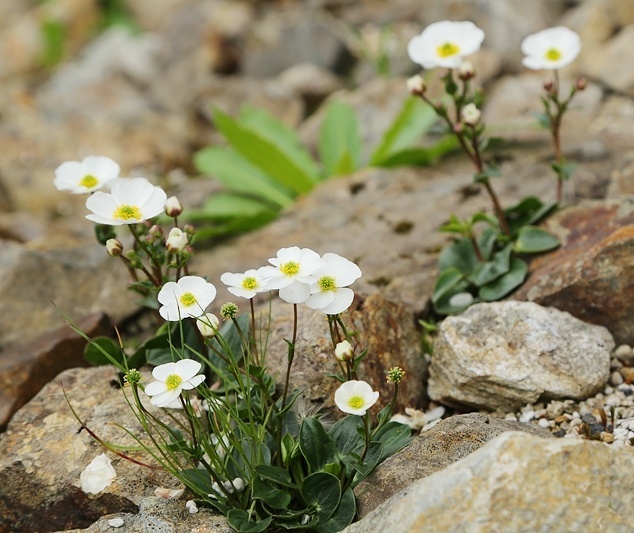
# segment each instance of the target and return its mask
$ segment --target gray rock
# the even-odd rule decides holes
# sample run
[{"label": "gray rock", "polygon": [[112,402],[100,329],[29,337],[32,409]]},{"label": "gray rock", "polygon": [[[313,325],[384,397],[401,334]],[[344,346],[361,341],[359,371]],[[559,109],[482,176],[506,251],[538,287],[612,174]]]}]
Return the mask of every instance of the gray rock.
[{"label": "gray rock", "polygon": [[[178,500],[168,500],[155,497],[147,497],[140,502],[138,514],[126,513],[114,513],[103,517],[85,529],[75,529],[70,533],[96,533],[105,531],[123,533],[231,533],[235,530],[227,524],[225,517],[214,513],[209,509],[199,507],[197,513],[190,515],[185,506],[185,496]],[[124,521],[123,526],[114,529],[108,522],[118,517]]]},{"label": "gray rock", "polygon": [[321,20],[317,13],[294,12],[283,15],[277,14],[261,19],[253,29],[246,44],[242,69],[247,76],[260,77],[269,77],[277,75],[293,65],[300,63],[310,63],[342,75],[348,74],[355,61],[344,39],[337,30],[337,26],[328,20]]},{"label": "gray rock", "polygon": [[634,23],[623,29],[611,39],[603,44],[597,44],[585,57],[585,64],[588,75],[598,80],[611,89],[632,96],[634,95],[634,69],[627,61],[623,61],[624,54],[629,53],[634,46]]},{"label": "gray rock", "polygon": [[501,302],[476,304],[460,315],[446,318],[440,326],[430,367],[429,396],[434,400],[449,404],[463,404],[479,408],[510,411],[538,399],[584,399],[598,392],[609,378],[610,353],[614,346],[612,335],[603,327],[587,324],[567,313],[528,302]]},{"label": "gray rock", "polygon": [[501,435],[473,454],[441,471],[414,483],[394,496],[364,518],[346,529],[346,533],[411,533],[419,531],[453,532],[458,531],[481,533],[492,531],[545,532],[591,531],[604,530],[619,533],[629,533],[634,515],[634,495],[631,490],[631,470],[634,466],[634,449],[615,450],[601,443],[568,439],[543,439],[523,433],[512,432]]},{"label": "gray rock", "polygon": [[433,427],[417,436],[405,449],[384,461],[376,470],[355,488],[358,515],[361,519],[392,496],[417,480],[433,474],[468,456],[502,433],[510,431],[520,431],[544,438],[553,438],[549,431],[538,426],[515,421],[504,420],[483,414],[473,413],[464,415],[456,415],[441,421]]}]

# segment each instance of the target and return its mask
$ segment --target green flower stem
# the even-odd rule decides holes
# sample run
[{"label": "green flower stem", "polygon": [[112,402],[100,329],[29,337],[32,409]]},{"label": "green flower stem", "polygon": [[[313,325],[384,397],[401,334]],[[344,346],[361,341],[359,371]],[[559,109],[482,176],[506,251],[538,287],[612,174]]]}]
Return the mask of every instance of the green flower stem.
[{"label": "green flower stem", "polygon": [[256,339],[256,331],[255,310],[254,305],[253,298],[250,298],[251,324],[251,331],[249,336],[250,346],[253,354],[253,358],[256,365],[260,366],[259,354]]},{"label": "green flower stem", "polygon": [[[182,393],[179,397],[180,402],[183,408],[183,411],[189,423],[192,440],[192,445],[194,449],[198,449],[198,445],[196,437],[196,433],[192,419],[194,415],[193,416],[193,412],[188,412],[188,403],[186,403],[184,398]],[[191,409],[191,404],[189,406]]]},{"label": "green flower stem", "polygon": [[291,369],[294,358],[295,352],[295,347],[297,335],[298,317],[298,313],[297,304],[293,304],[294,317],[293,320],[293,330],[292,341],[288,345],[288,362],[283,395],[282,400],[281,410],[283,411],[285,406],[288,392],[290,377]]},{"label": "green flower stem", "polygon": [[363,417],[364,424],[365,442],[365,447],[363,452],[360,458],[360,461],[363,462],[369,450],[370,442],[370,414],[367,410],[366,413]]}]

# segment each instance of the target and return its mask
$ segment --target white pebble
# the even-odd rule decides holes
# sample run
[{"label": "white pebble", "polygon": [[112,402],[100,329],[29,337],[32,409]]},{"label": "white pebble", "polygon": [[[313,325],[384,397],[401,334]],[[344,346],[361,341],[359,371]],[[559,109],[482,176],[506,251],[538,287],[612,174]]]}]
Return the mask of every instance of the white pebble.
[{"label": "white pebble", "polygon": [[545,418],[540,418],[537,424],[543,428],[549,428],[550,426],[550,422]]},{"label": "white pebble", "polygon": [[196,503],[192,500],[188,500],[185,505],[186,509],[188,510],[190,514],[194,514],[198,512],[198,509]]},{"label": "white pebble", "polygon": [[529,422],[535,418],[535,414],[533,410],[522,413],[522,414],[519,419],[520,422]]},{"label": "white pebble", "polygon": [[617,357],[625,362],[633,358],[634,352],[631,346],[627,345],[628,344],[624,344],[617,347],[614,352]]},{"label": "white pebble", "polygon": [[114,528],[118,528],[123,526],[125,521],[121,518],[113,518],[115,519],[110,519],[107,521],[109,526]]},{"label": "white pebble", "polygon": [[513,421],[517,421],[517,416],[513,413],[509,413],[505,415],[504,419],[507,420]]}]

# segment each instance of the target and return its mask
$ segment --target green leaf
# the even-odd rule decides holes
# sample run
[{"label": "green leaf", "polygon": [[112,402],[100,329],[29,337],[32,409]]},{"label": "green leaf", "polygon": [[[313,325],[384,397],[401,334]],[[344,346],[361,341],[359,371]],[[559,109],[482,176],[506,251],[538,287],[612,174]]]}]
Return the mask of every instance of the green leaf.
[{"label": "green leaf", "polygon": [[439,120],[433,107],[417,98],[407,98],[399,113],[384,134],[380,142],[371,155],[370,165],[385,166],[384,162],[397,153],[413,147],[421,138]]},{"label": "green leaf", "polygon": [[[230,219],[225,223],[198,227],[193,240],[194,244],[198,242],[214,238],[222,238],[237,234],[248,232],[261,227],[272,221],[277,217],[277,213],[264,212],[263,214],[248,218],[238,218]],[[209,220],[202,216],[199,221]],[[187,213],[194,213],[192,210]],[[184,217],[189,219],[189,216]]]},{"label": "green leaf", "polygon": [[268,480],[280,485],[295,489],[296,485],[292,481],[290,474],[283,468],[271,465],[260,465],[255,468],[256,472],[260,478]]},{"label": "green leaf", "polygon": [[517,257],[512,257],[510,263],[510,269],[508,273],[492,282],[480,288],[479,293],[479,298],[484,301],[496,301],[502,298],[508,294],[523,283],[527,273],[528,269],[527,263]]},{"label": "green leaf", "polygon": [[556,174],[564,181],[568,180],[572,175],[576,167],[575,163],[569,162],[562,163],[555,163],[551,165]]},{"label": "green leaf", "polygon": [[468,286],[463,274],[456,267],[449,267],[442,271],[435,284],[432,298],[432,302],[435,304],[448,294],[454,294],[463,290]]},{"label": "green leaf", "polygon": [[240,117],[241,123],[260,135],[274,143],[283,153],[299,167],[312,177],[313,181],[320,181],[320,172],[318,167],[308,150],[302,144],[296,132],[262,108],[256,108],[248,106],[243,106]]},{"label": "green leaf", "polygon": [[469,281],[479,287],[487,284],[508,272],[510,267],[510,259],[512,248],[510,244],[494,254],[491,260],[479,263],[474,270],[473,274],[469,277]]},{"label": "green leaf", "polygon": [[405,447],[412,441],[411,432],[411,428],[407,425],[394,422],[388,422],[385,426],[381,427],[377,433],[372,438],[377,441],[381,442],[383,446],[382,452],[380,460],[381,461],[393,455]]},{"label": "green leaf", "polygon": [[455,268],[466,276],[472,273],[479,262],[471,241],[466,238],[462,238],[445,247],[442,251],[439,258],[439,268],[441,273],[450,268]]},{"label": "green leaf", "polygon": [[351,487],[344,492],[338,507],[330,519],[323,523],[318,525],[315,529],[315,533],[333,533],[341,531],[347,527],[353,521],[356,511],[356,503],[354,494]]},{"label": "green leaf", "polygon": [[275,509],[286,509],[291,501],[291,494],[288,492],[275,487],[259,478],[255,478],[253,482],[253,491],[252,498],[261,500],[269,506]]},{"label": "green leaf", "polygon": [[324,472],[316,472],[309,475],[304,479],[301,490],[301,494],[307,505],[313,507],[320,523],[324,522],[330,518],[338,507],[341,497],[341,486],[338,478],[331,474]]},{"label": "green leaf", "polygon": [[295,194],[290,188],[286,187],[263,171],[260,167],[252,163],[245,157],[232,148],[212,146],[204,148],[194,154],[194,163],[199,172],[214,177],[230,190],[256,196],[261,198],[279,207],[285,207],[292,204]]},{"label": "green leaf", "polygon": [[361,141],[357,119],[353,108],[349,105],[342,102],[334,101],[327,106],[320,131],[319,144],[318,148],[321,161],[323,165],[325,176],[348,174],[359,168],[361,156]]},{"label": "green leaf", "polygon": [[435,143],[426,147],[414,147],[395,152],[388,156],[375,166],[390,168],[400,166],[428,166],[433,164],[443,156],[455,150],[459,145],[457,140],[452,136],[444,136]]},{"label": "green leaf", "polygon": [[524,198],[517,204],[509,208],[504,211],[511,233],[514,235],[525,225],[533,224],[544,218],[557,208],[557,204],[555,202],[544,204],[536,197],[530,196]]},{"label": "green leaf", "polygon": [[299,439],[300,449],[312,472],[323,470],[326,464],[336,461],[337,451],[334,444],[319,421],[313,417],[308,417],[303,420],[300,430]]},{"label": "green leaf", "polygon": [[117,366],[124,366],[125,355],[119,346],[111,339],[107,337],[96,337],[85,345],[83,356],[86,361],[95,366],[99,366],[113,364]]},{"label": "green leaf", "polygon": [[532,226],[525,226],[520,229],[518,237],[513,246],[514,251],[518,253],[525,253],[529,254],[545,252],[557,248],[560,244],[559,239],[554,235],[542,229]]},{"label": "green leaf", "polygon": [[297,194],[307,193],[314,187],[315,183],[313,177],[289,158],[274,143],[263,137],[216,108],[213,113],[214,122],[217,128],[221,131],[233,148],[262,170],[268,176]]},{"label": "green leaf", "polygon": [[330,437],[334,443],[340,456],[344,456],[360,447],[364,442],[358,430],[363,427],[363,418],[356,416],[346,416],[335,423],[331,428],[329,432]]},{"label": "green leaf", "polygon": [[272,519],[270,516],[264,519],[258,520],[250,520],[249,513],[241,509],[237,509],[233,508],[227,514],[227,520],[231,527],[240,533],[259,533],[265,531],[271,523]]},{"label": "green leaf", "polygon": [[272,217],[276,215],[277,210],[257,199],[247,197],[236,194],[219,192],[214,194],[206,200],[202,207],[195,212],[195,214],[189,216],[188,219],[194,221],[201,219],[208,220],[221,219],[228,219],[242,217],[250,218],[262,215],[264,213],[270,213]]},{"label": "green leaf", "polygon": [[[224,355],[226,359],[235,359],[236,363],[242,359],[243,351],[243,341],[235,325],[232,320],[225,321],[218,331],[218,336],[222,338],[228,349],[227,351],[215,336],[211,341],[213,347],[209,354],[209,358],[216,368],[225,369],[227,365],[225,361],[216,353],[219,352]],[[249,315],[246,313],[237,315],[236,319],[244,335],[248,338],[250,327]]]}]

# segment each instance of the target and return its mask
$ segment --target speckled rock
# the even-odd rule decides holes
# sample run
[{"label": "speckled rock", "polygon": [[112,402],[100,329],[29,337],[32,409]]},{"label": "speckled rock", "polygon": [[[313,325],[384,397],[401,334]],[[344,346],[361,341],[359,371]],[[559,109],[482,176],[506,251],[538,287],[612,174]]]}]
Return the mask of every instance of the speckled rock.
[{"label": "speckled rock", "polygon": [[482,414],[475,413],[463,415],[456,415],[441,421],[433,427],[417,436],[410,445],[397,454],[388,458],[369,476],[355,488],[358,515],[361,519],[389,498],[415,481],[433,474],[468,456],[502,433],[510,431],[523,431],[539,437],[553,438],[549,431],[538,426],[514,421],[508,421]]},{"label": "speckled rock", "polygon": [[[112,387],[110,382],[116,375],[111,367],[66,370],[50,383],[30,402],[15,414],[6,432],[0,436],[0,446],[3,451],[0,462],[0,530],[10,527],[20,531],[54,531],[88,526],[104,515],[115,512],[136,512],[141,499],[153,494],[154,489],[160,486],[176,488],[177,483],[165,471],[143,468],[106,451],[118,476],[112,484],[95,496],[87,495],[80,489],[79,474],[98,455],[105,450],[84,431],[80,431],[80,424],[73,416],[64,398],[61,383],[78,414],[97,435],[105,441],[125,446],[135,446],[135,441],[122,429],[115,426],[114,421],[138,435],[142,434],[140,424],[128,406],[121,390]],[[129,455],[148,464],[153,464],[146,454],[130,451]]]},{"label": "speckled rock", "polygon": [[551,532],[604,530],[619,533],[629,533],[634,515],[634,495],[631,490],[631,472],[634,467],[634,449],[615,450],[601,443],[568,439],[543,439],[523,433],[510,432],[501,435],[473,454],[437,473],[417,481],[388,500],[364,518],[346,529],[346,533],[411,533],[431,530],[440,532],[467,531],[478,533],[493,531],[547,531]]},{"label": "speckled rock", "polygon": [[554,308],[546,308],[530,302],[505,301],[475,304],[459,316],[448,316],[440,325],[432,359],[428,391],[429,397],[442,403],[464,405],[491,410],[511,410],[525,404],[534,402],[539,398],[550,399],[564,398],[584,399],[598,392],[609,379],[610,354],[615,345],[612,335],[603,327],[587,324],[567,313]]}]

